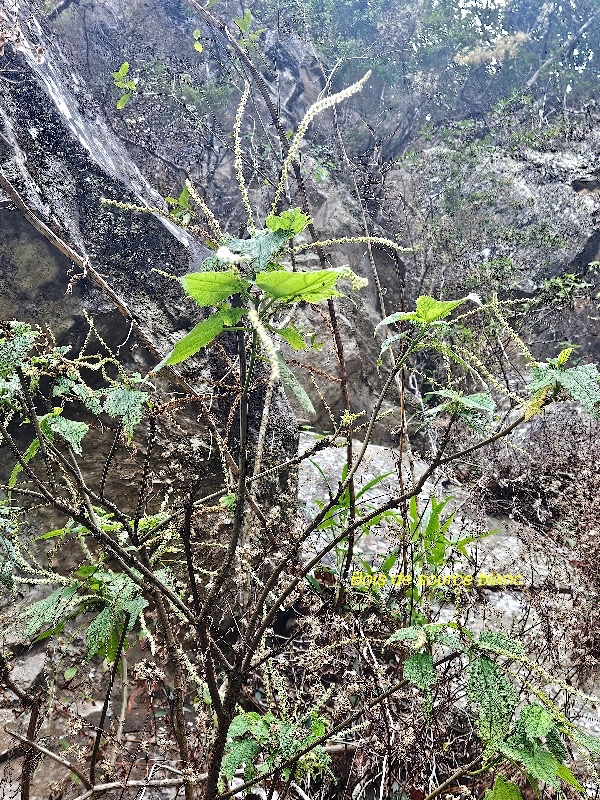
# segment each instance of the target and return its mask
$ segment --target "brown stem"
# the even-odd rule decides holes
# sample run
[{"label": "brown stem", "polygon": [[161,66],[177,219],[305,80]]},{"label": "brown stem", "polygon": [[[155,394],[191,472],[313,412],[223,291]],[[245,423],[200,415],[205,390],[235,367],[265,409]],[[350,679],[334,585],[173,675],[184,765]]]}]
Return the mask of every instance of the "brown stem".
[{"label": "brown stem", "polygon": [[65,767],[79,778],[88,791],[92,787],[87,777],[77,766],[39,744],[5,727],[3,728],[9,735],[55,761]]},{"label": "brown stem", "polygon": [[173,695],[173,702],[175,710],[175,717],[173,721],[176,739],[184,773],[184,782],[185,800],[194,800],[194,786],[192,778],[192,770],[188,745],[184,710],[185,674],[180,653],[172,630],[163,598],[159,592],[155,590],[154,594],[159,620],[164,633],[168,654],[173,667],[174,682]]}]

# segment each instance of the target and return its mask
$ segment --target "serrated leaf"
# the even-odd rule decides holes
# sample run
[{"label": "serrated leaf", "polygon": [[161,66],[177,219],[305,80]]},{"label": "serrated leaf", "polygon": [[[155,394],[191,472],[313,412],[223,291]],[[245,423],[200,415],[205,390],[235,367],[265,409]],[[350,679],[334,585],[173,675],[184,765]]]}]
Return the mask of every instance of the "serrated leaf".
[{"label": "serrated leaf", "polygon": [[419,296],[416,302],[416,318],[419,323],[425,324],[429,324],[449,316],[454,309],[466,301],[463,299],[448,301],[439,301],[429,296]]},{"label": "serrated leaf", "polygon": [[256,279],[256,284],[271,297],[284,302],[297,302],[302,301],[315,303],[341,294],[334,289],[341,273],[338,269],[327,269],[310,272],[290,272],[282,270],[260,273]]},{"label": "serrated leaf", "polygon": [[[249,239],[237,239],[226,235],[218,244],[226,247],[235,254],[246,257],[249,271],[260,272],[268,268],[278,254],[289,240],[289,235],[281,231],[264,233],[259,232]],[[209,257],[202,262],[202,271],[213,270],[218,271],[223,265],[223,261],[215,255]]]},{"label": "serrated leaf", "polygon": [[553,727],[548,733],[545,738],[546,747],[559,762],[561,762],[565,760],[567,756],[567,751],[563,742],[560,734],[556,727]]},{"label": "serrated leaf", "polygon": [[525,705],[521,712],[519,720],[527,736],[532,739],[545,737],[554,726],[554,720],[551,714],[545,709],[537,703]]},{"label": "serrated leaf", "polygon": [[86,657],[88,660],[107,647],[107,642],[113,627],[113,617],[114,609],[107,607],[103,608],[90,624],[86,632]]},{"label": "serrated leaf", "polygon": [[30,639],[42,629],[50,627],[54,628],[61,621],[69,617],[78,601],[76,595],[78,588],[78,584],[64,586],[54,591],[48,597],[34,603],[24,609],[20,618],[26,625],[24,632],[24,638]]},{"label": "serrated leaf", "polygon": [[86,423],[73,421],[60,416],[49,418],[48,425],[52,430],[68,442],[74,451],[78,454],[82,455],[81,441],[88,431],[89,427]]},{"label": "serrated leaf", "polygon": [[295,350],[301,350],[308,349],[308,345],[302,336],[292,324],[282,329],[276,329],[276,333],[282,338]]},{"label": "serrated leaf", "polygon": [[114,386],[107,389],[103,407],[105,412],[114,417],[121,417],[125,433],[129,442],[132,440],[134,427],[141,421],[143,414],[143,408],[148,399],[148,395],[144,392],[138,390],[130,389],[124,386]]},{"label": "serrated leaf", "polygon": [[225,271],[212,271],[193,273],[184,276],[179,279],[187,294],[194,299],[197,304],[202,307],[214,306],[233,295],[242,292],[248,286],[247,282],[243,281],[237,271],[229,270]]},{"label": "serrated leaf", "polygon": [[309,217],[302,212],[299,208],[288,210],[276,215],[273,214],[267,217],[265,223],[267,228],[274,232],[281,231],[289,235],[290,238],[301,232],[308,226],[311,221]]},{"label": "serrated leaf", "polygon": [[403,667],[403,677],[415,686],[424,692],[428,692],[435,683],[437,678],[435,671],[431,654],[427,653],[415,653],[407,658],[404,662]]},{"label": "serrated leaf", "polygon": [[34,331],[26,323],[12,322],[10,325],[11,329],[9,337],[0,339],[0,378],[6,378],[10,375],[15,372],[18,367],[22,365],[24,360],[31,349],[35,338],[38,334]]},{"label": "serrated leaf", "polygon": [[518,787],[514,783],[505,781],[501,776],[497,776],[493,788],[486,791],[484,798],[484,800],[522,800],[522,796]]},{"label": "serrated leaf", "polygon": [[254,740],[243,740],[228,743],[222,763],[221,770],[224,776],[230,781],[234,776],[236,771],[240,768],[242,764],[251,765],[261,749],[260,744]]},{"label": "serrated leaf", "polygon": [[467,688],[467,694],[470,701],[476,703],[478,707],[478,719],[477,723],[479,734],[486,743],[486,753],[490,754],[496,751],[500,743],[508,732],[514,711],[518,703],[518,697],[513,687],[509,682],[496,662],[484,656],[472,659],[469,665],[469,674]]},{"label": "serrated leaf", "polygon": [[559,382],[572,398],[580,403],[583,408],[591,414],[597,414],[600,401],[600,374],[597,368],[594,364],[587,364],[568,369],[560,372]]},{"label": "serrated leaf", "polygon": [[395,642],[399,642],[409,640],[413,640],[423,636],[424,630],[422,626],[409,626],[411,627],[401,628],[396,631],[386,640],[384,644],[387,645]]},{"label": "serrated leaf", "polygon": [[403,666],[403,677],[422,691],[425,697],[425,702],[423,708],[424,717],[427,719],[431,711],[433,702],[433,695],[431,690],[437,679],[432,657],[430,653],[414,653],[405,660]]},{"label": "serrated leaf", "polygon": [[316,413],[313,405],[308,395],[296,377],[288,367],[280,353],[276,353],[279,366],[281,380],[284,385],[291,390],[294,395],[304,410],[312,416]]},{"label": "serrated leaf", "polygon": [[509,742],[499,742],[497,749],[508,758],[522,765],[528,774],[539,781],[546,783],[558,789],[557,770],[561,766],[557,761],[552,754],[533,741],[528,747],[518,747]]}]

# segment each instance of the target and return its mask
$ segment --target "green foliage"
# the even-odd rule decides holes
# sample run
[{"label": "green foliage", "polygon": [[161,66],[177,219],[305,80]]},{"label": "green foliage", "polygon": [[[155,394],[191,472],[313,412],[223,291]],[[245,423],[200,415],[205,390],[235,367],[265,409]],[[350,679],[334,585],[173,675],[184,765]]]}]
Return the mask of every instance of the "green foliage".
[{"label": "green foliage", "polygon": [[497,751],[499,745],[505,738],[509,730],[511,720],[518,703],[518,697],[514,688],[508,680],[496,662],[485,656],[476,656],[470,660],[467,687],[467,692],[469,700],[477,705],[478,711],[478,733],[484,741],[486,746],[485,752],[488,757]]},{"label": "green foliage", "polygon": [[[5,379],[14,374],[17,369],[22,366],[25,359],[33,346],[37,333],[28,324],[13,321],[9,323],[10,335],[0,338],[0,378]],[[4,383],[4,391],[7,391],[9,385]]]},{"label": "green foliage", "polygon": [[177,198],[168,195],[165,200],[169,207],[170,216],[180,224],[184,226],[188,225],[195,217],[195,213],[190,204],[190,191],[185,185]]},{"label": "green foliage", "polygon": [[186,360],[197,353],[201,349],[209,344],[228,326],[236,325],[246,313],[246,309],[224,308],[216,312],[196,325],[184,338],[180,340],[168,356],[155,368],[155,372],[166,365],[173,365]]},{"label": "green foliage", "polygon": [[433,696],[431,690],[435,684],[437,679],[432,657],[430,653],[414,653],[405,660],[403,666],[403,677],[423,692],[425,696],[425,704],[424,713],[426,718],[430,712],[433,702]]},{"label": "green foliage", "polygon": [[201,32],[199,29],[195,29],[192,34],[194,39],[194,49],[199,53],[203,53],[203,47],[199,40],[201,37]]},{"label": "green foliage", "polygon": [[128,442],[132,442],[134,427],[141,421],[143,414],[143,409],[149,399],[147,393],[122,385],[114,385],[105,390],[105,399],[103,408],[110,416],[121,419]]},{"label": "green foliage", "polygon": [[204,307],[217,305],[234,294],[241,292],[248,288],[248,283],[240,278],[239,272],[232,270],[225,271],[193,273],[186,275],[179,279],[187,294],[194,299],[199,306]]},{"label": "green foliage", "polygon": [[440,413],[445,413],[460,420],[473,430],[479,432],[483,431],[489,424],[496,407],[493,397],[488,393],[478,393],[470,395],[464,395],[449,389],[443,389],[430,393],[435,396],[446,398],[445,402],[426,410],[425,414],[427,418],[437,417]]},{"label": "green foliage", "polygon": [[[221,771],[229,780],[238,768],[245,763],[245,780],[270,770],[287,760],[295,757],[298,753],[318,740],[325,734],[325,724],[314,709],[311,714],[295,722],[279,719],[269,712],[262,715],[256,712],[248,712],[240,714],[233,719],[228,731],[228,739]],[[312,751],[299,759],[293,775],[298,781],[308,775],[315,777],[329,770],[331,760],[323,748],[317,744]],[[291,769],[286,767],[282,770],[285,780],[289,777]]]},{"label": "green foliage", "polygon": [[294,395],[302,407],[308,414],[313,415],[316,413],[313,405],[308,395],[294,374],[289,368],[285,362],[281,354],[277,352],[277,358],[280,375],[282,382]]},{"label": "green foliage", "polygon": [[580,277],[573,273],[565,273],[555,277],[544,279],[541,289],[542,293],[539,300],[552,305],[560,305],[576,296],[584,295],[593,285]]},{"label": "green foliage", "polygon": [[415,311],[411,312],[397,312],[387,317],[378,324],[375,330],[384,325],[389,325],[396,322],[405,321],[409,321],[420,326],[427,327],[438,321],[443,319],[451,314],[453,310],[465,302],[466,298],[450,301],[440,301],[428,296],[421,296],[417,298]]},{"label": "green foliage", "polygon": [[561,389],[565,391],[567,395],[578,402],[588,413],[597,415],[600,402],[600,374],[594,363],[564,369],[564,363],[568,357],[563,350],[557,359],[552,359],[545,363],[537,364],[532,371],[532,380],[527,388],[532,398],[527,407],[527,416],[531,416],[538,411],[542,404],[547,398],[556,396]]},{"label": "green foliage", "polygon": [[130,66],[128,62],[124,62],[117,71],[112,73],[113,77],[114,86],[123,91],[116,103],[116,108],[121,111],[129,102],[136,91],[138,86],[139,78],[128,78]]},{"label": "green foliage", "polygon": [[295,236],[304,230],[311,222],[310,218],[299,209],[295,208],[290,210],[285,211],[277,215],[272,214],[267,217],[265,223],[267,228],[273,232],[281,231],[291,236]]},{"label": "green foliage", "polygon": [[234,18],[234,22],[239,29],[244,35],[237,41],[241,46],[251,48],[259,38],[261,34],[265,32],[267,28],[261,28],[254,31],[250,31],[253,21],[252,13],[249,9],[245,9],[242,17]]},{"label": "green foliage", "polygon": [[493,788],[487,790],[484,796],[484,800],[523,800],[519,789],[513,782],[505,782],[501,776],[497,776]]},{"label": "green foliage", "polygon": [[340,276],[340,269],[327,269],[310,272],[299,272],[275,271],[262,273],[257,277],[256,284],[270,297],[284,303],[291,303],[303,301],[311,303],[316,303],[326,299],[341,295],[335,288]]},{"label": "green foliage", "polygon": [[86,423],[73,421],[60,416],[55,416],[48,419],[48,424],[51,430],[56,433],[69,443],[75,452],[81,455],[82,451],[81,443],[84,436],[88,433],[89,427]]}]

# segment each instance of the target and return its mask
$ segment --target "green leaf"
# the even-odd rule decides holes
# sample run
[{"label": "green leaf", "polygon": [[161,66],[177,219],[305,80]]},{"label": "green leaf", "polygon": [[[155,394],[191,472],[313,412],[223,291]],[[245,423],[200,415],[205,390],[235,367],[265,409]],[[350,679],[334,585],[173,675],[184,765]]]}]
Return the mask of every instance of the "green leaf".
[{"label": "green leaf", "polygon": [[52,430],[68,442],[77,454],[82,454],[81,441],[88,431],[89,427],[86,423],[73,421],[60,416],[49,418],[48,425]]},{"label": "green leaf", "polygon": [[234,18],[234,22],[243,33],[248,33],[250,29],[252,22],[252,15],[250,9],[245,9],[243,17]]},{"label": "green leaf", "polygon": [[37,332],[33,331],[30,326],[24,323],[14,322],[10,323],[11,330],[9,338],[0,338],[0,378],[6,378],[13,373],[22,365],[26,357],[33,345]]},{"label": "green leaf", "polygon": [[425,692],[428,692],[435,683],[437,678],[435,671],[431,654],[427,653],[415,653],[405,660],[403,666],[403,677],[415,686]]},{"label": "green leaf", "polygon": [[128,103],[132,97],[132,93],[126,93],[117,100],[116,105],[116,110],[122,110]]},{"label": "green leaf", "polygon": [[128,442],[132,440],[134,426],[141,421],[143,414],[143,408],[148,399],[147,393],[118,385],[111,387],[107,390],[103,408],[106,413],[113,417],[121,417]]},{"label": "green leaf", "polygon": [[546,747],[559,762],[561,762],[565,760],[567,756],[567,751],[563,742],[560,734],[556,727],[553,727],[545,737]]},{"label": "green leaf", "polygon": [[499,742],[497,749],[505,756],[513,761],[522,765],[528,774],[537,780],[545,782],[558,789],[557,770],[561,766],[550,752],[546,750],[535,742],[531,742],[528,747],[519,747],[510,742]]},{"label": "green leaf", "polygon": [[508,654],[518,656],[525,656],[525,651],[523,645],[519,642],[509,637],[505,634],[501,632],[482,631],[479,637],[479,645],[485,648],[486,646],[503,651]]},{"label": "green leaf", "polygon": [[452,301],[439,301],[429,296],[419,296],[416,302],[416,310],[412,312],[397,312],[383,319],[375,328],[375,334],[381,326],[388,325],[401,321],[414,321],[422,325],[429,325],[450,315],[454,309],[465,302],[466,298]]},{"label": "green leaf", "polygon": [[55,529],[45,533],[39,536],[35,537],[34,541],[43,540],[47,540],[52,538],[61,537],[67,533],[69,529],[65,527],[60,529]]},{"label": "green leaf", "polygon": [[195,41],[194,44],[194,48],[197,52],[202,53],[203,51],[203,47],[201,43],[197,41]]},{"label": "green leaf", "polygon": [[560,373],[559,382],[572,398],[580,403],[583,408],[591,414],[597,414],[600,401],[600,374],[597,368],[594,364],[586,364],[565,370]]},{"label": "green leaf", "polygon": [[583,792],[584,788],[577,780],[571,771],[567,766],[559,763],[556,767],[556,775],[560,778],[566,783],[578,791]]},{"label": "green leaf", "polygon": [[301,350],[308,349],[308,345],[297,329],[292,324],[284,328],[278,329],[275,332],[282,338],[295,350]]},{"label": "green leaf", "polygon": [[268,216],[265,223],[267,228],[274,232],[281,231],[289,235],[290,238],[303,231],[310,223],[311,219],[298,208],[285,211],[280,214]]},{"label": "green leaf", "polygon": [[554,726],[554,720],[551,714],[545,709],[537,703],[525,705],[521,712],[519,720],[522,724],[523,729],[528,737],[532,739],[545,737]]},{"label": "green leaf", "polygon": [[385,641],[385,645],[391,644],[391,643],[417,639],[423,636],[424,630],[423,626],[409,626],[411,627],[401,628],[396,631]]},{"label": "green leaf", "polygon": [[469,675],[467,687],[467,694],[470,701],[478,704],[478,730],[481,737],[486,743],[486,754],[491,754],[497,750],[499,744],[504,738],[508,732],[514,711],[518,703],[518,697],[513,687],[509,682],[496,662],[486,657],[473,658],[469,665]]},{"label": "green leaf", "polygon": [[465,298],[452,301],[439,301],[429,296],[419,296],[416,302],[416,318],[419,323],[425,324],[429,324],[449,316],[454,309],[465,302]]},{"label": "green leaf", "polygon": [[[267,233],[259,232],[249,239],[237,239],[225,235],[218,245],[226,247],[235,254],[246,257],[249,272],[260,272],[268,268],[278,254],[289,240],[289,234],[281,231]],[[202,271],[223,269],[223,261],[214,254],[202,262]]]},{"label": "green leaf", "polygon": [[488,789],[485,794],[484,800],[523,800],[519,789],[513,782],[505,782],[501,776],[497,776],[494,784],[493,789]]},{"label": "green leaf", "polygon": [[189,358],[211,342],[221,333],[226,325],[236,325],[246,313],[246,308],[229,308],[220,310],[199,323],[184,337],[177,344],[169,355],[153,371],[157,371],[164,366],[176,364]]},{"label": "green leaf", "polygon": [[302,301],[315,303],[341,294],[334,289],[340,276],[340,271],[336,269],[327,269],[310,272],[290,272],[283,270],[262,273],[256,276],[256,284],[271,297],[287,303]]},{"label": "green leaf", "polygon": [[2,586],[10,592],[14,589],[14,585],[13,572],[15,564],[16,554],[15,549],[11,541],[3,536],[0,536],[0,586]]},{"label": "green leaf", "polygon": [[[31,443],[23,455],[23,460],[26,464],[33,459],[39,450],[39,441],[36,437]],[[8,485],[9,488],[13,488],[16,484],[18,476],[23,470],[21,463],[17,462],[14,467],[9,478]]]},{"label": "green leaf", "polygon": [[87,648],[86,657],[88,660],[97,654],[102,650],[106,650],[109,637],[113,628],[113,624],[115,621],[113,617],[114,609],[107,606],[101,610],[101,611],[90,624],[86,632],[86,644]]},{"label": "green leaf", "polygon": [[233,778],[237,770],[244,764],[248,766],[252,765],[261,748],[260,744],[254,740],[244,740],[228,743],[222,763],[221,770],[224,776],[229,780]]},{"label": "green leaf", "polygon": [[276,353],[279,366],[281,379],[283,384],[290,389],[304,410],[311,415],[315,415],[315,409],[308,395],[296,377],[288,367],[280,353]]},{"label": "green leaf", "polygon": [[76,666],[72,666],[67,668],[64,672],[64,677],[65,681],[70,681],[76,675],[78,670]]},{"label": "green leaf", "polygon": [[407,658],[404,662],[403,667],[403,677],[423,692],[425,697],[425,703],[423,709],[423,713],[426,719],[430,714],[433,702],[433,695],[431,690],[436,681],[437,677],[433,663],[432,655],[429,653],[415,653]]},{"label": "green leaf", "polygon": [[600,755],[600,738],[589,734],[580,730],[572,731],[571,738],[580,748],[585,748],[591,755]]},{"label": "green leaf", "polygon": [[374,334],[376,334],[379,328],[383,326],[390,325],[399,321],[414,320],[417,316],[416,312],[395,312],[382,320],[375,328]]},{"label": "green leaf", "polygon": [[590,414],[597,414],[600,401],[600,373],[595,365],[590,364],[564,369],[547,364],[537,364],[532,371],[533,379],[528,388],[530,395],[545,397],[545,390],[552,387],[561,387]]},{"label": "green leaf", "polygon": [[212,271],[193,273],[184,276],[179,279],[187,294],[194,299],[199,306],[203,307],[214,306],[233,295],[244,291],[249,284],[242,280],[238,272],[233,270],[227,271]]},{"label": "green leaf", "polygon": [[45,598],[32,604],[24,609],[20,617],[21,621],[25,622],[24,637],[30,639],[43,628],[56,627],[59,622],[69,618],[78,602],[76,595],[78,588],[78,583],[61,587]]}]

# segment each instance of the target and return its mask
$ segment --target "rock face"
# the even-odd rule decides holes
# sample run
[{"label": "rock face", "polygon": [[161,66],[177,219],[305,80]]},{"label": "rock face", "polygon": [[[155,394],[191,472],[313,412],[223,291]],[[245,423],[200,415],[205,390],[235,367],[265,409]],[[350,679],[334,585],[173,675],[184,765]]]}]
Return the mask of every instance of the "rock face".
[{"label": "rock face", "polygon": [[[156,268],[175,276],[196,270],[209,251],[179,227],[156,215],[126,211],[103,204],[102,197],[146,207],[166,208],[163,198],[151,187],[107,123],[58,43],[40,23],[34,4],[19,3],[19,20],[24,39],[32,45],[17,56],[13,65],[20,79],[0,83],[3,133],[0,143],[0,167],[6,187],[15,191],[44,224],[77,252],[113,290],[113,300],[85,278],[85,268],[73,271],[66,260],[18,218],[17,211],[2,211],[2,226],[5,257],[0,268],[3,316],[51,325],[60,343],[81,341],[87,327],[81,316],[81,305],[93,316],[108,345],[114,349],[123,344],[121,356],[128,352],[130,363],[147,371],[201,316],[201,311],[183,293],[179,284],[152,270]],[[295,447],[295,423],[282,395],[277,394],[272,410],[273,426],[268,439],[279,452],[292,453]],[[197,360],[183,371],[194,386],[221,368],[220,364]],[[143,335],[142,344],[154,351],[143,355],[135,336],[128,338],[130,320]],[[45,45],[44,61],[40,65],[34,54],[38,41]],[[121,310],[126,306],[131,320],[122,319],[115,309],[115,298]],[[257,433],[260,420],[252,418],[249,427]]]}]

